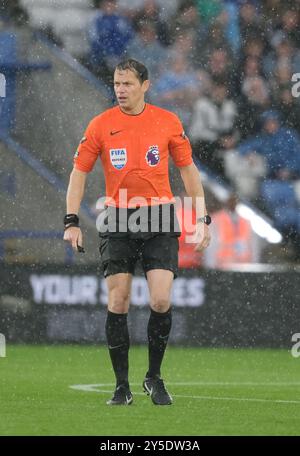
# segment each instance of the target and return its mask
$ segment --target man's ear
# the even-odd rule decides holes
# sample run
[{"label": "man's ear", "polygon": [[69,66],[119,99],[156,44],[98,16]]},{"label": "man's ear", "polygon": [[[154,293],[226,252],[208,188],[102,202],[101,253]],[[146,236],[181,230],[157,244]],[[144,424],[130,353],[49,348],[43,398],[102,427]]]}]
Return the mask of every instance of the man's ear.
[{"label": "man's ear", "polygon": [[147,80],[143,81],[142,87],[145,94],[149,89],[150,85],[150,80]]}]

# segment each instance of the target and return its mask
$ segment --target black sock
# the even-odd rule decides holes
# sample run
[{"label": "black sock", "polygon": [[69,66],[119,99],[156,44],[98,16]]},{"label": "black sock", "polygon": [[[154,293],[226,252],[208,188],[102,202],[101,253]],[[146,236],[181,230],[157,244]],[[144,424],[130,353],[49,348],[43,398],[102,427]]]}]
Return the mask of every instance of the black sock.
[{"label": "black sock", "polygon": [[128,364],[129,340],[129,335],[127,323],[127,314],[116,314],[109,311],[108,310],[105,328],[107,341],[111,360],[116,379],[116,386],[123,384],[128,385]]},{"label": "black sock", "polygon": [[146,375],[147,377],[151,377],[160,376],[160,369],[164,355],[168,340],[171,328],[172,322],[172,316],[171,309],[164,313],[160,313],[156,312],[151,309],[151,313],[148,324],[148,340],[149,346],[148,350],[149,356],[149,369]]}]

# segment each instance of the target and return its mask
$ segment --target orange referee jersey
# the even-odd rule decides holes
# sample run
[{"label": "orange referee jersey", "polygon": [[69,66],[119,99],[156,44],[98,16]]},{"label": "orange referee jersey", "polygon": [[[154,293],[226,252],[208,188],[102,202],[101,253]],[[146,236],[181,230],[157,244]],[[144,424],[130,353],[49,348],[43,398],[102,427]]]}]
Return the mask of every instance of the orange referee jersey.
[{"label": "orange referee jersey", "polygon": [[[101,160],[104,172],[106,184],[106,204],[119,207],[134,207],[138,204],[143,205],[160,204],[165,197],[168,201],[174,200],[170,186],[168,168],[168,159],[170,154],[177,167],[187,166],[192,163],[192,153],[190,143],[183,130],[182,124],[175,114],[147,103],[143,112],[137,115],[129,115],[122,112],[119,106],[109,109],[92,119],[85,132],[74,158],[74,164],[75,168],[84,172],[91,172],[99,155]],[[118,198],[122,189],[127,191],[127,199]],[[134,197],[134,202],[129,201]]]}]

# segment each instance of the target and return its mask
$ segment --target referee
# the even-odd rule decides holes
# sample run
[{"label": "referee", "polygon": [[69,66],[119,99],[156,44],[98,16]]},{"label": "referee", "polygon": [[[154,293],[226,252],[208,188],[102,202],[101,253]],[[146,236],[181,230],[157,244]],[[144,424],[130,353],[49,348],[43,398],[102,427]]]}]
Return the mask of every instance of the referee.
[{"label": "referee", "polygon": [[93,169],[96,160],[100,157],[106,180],[106,199],[104,216],[99,228],[101,261],[108,288],[108,310],[105,328],[109,352],[116,379],[116,387],[112,398],[107,401],[107,405],[130,405],[133,400],[128,378],[129,336],[127,322],[132,279],[136,263],[140,259],[148,283],[151,311],[147,329],[149,366],[143,382],[144,390],[156,405],[170,405],[172,400],[161,377],[161,366],[167,344],[172,322],[170,299],[172,283],[178,272],[178,237],[180,233],[174,209],[174,197],[171,191],[168,172],[168,160],[170,155],[179,170],[186,191],[199,215],[196,226],[199,238],[195,248],[201,250],[208,246],[210,238],[208,226],[210,219],[206,212],[203,189],[198,171],[193,162],[190,143],[183,130],[182,124],[175,114],[145,102],[145,95],[149,87],[148,70],[143,64],[133,59],[129,59],[118,64],[114,73],[114,90],[119,105],[105,111],[91,120],[76,151],[67,193],[67,213],[64,218],[64,240],[70,242],[75,250],[82,250],[83,239],[78,216],[81,201],[83,196],[87,174]]}]

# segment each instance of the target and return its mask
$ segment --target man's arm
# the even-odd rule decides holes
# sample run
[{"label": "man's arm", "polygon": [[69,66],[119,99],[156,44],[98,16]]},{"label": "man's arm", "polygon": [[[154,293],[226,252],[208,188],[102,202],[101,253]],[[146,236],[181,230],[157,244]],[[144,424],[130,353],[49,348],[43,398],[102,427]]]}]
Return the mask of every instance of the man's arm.
[{"label": "man's arm", "polygon": [[[204,190],[202,184],[199,171],[198,170],[194,163],[190,164],[190,165],[179,168],[180,172],[184,185],[187,195],[192,198],[192,204],[195,209],[198,218],[207,215],[205,200]],[[201,223],[199,233],[199,242],[196,247],[195,250],[199,251],[202,250],[208,246],[210,241],[210,235],[208,226],[202,222],[198,222]]]},{"label": "man's arm", "polygon": [[[75,168],[74,167],[71,173],[68,187],[66,200],[67,206],[67,214],[74,214],[78,215],[80,207],[81,202],[84,194],[85,185],[87,173],[81,171]],[[68,224],[64,233],[64,240],[65,240],[71,243],[72,246],[76,251],[78,246],[82,246],[82,233],[80,228],[75,226],[67,228]]]}]

